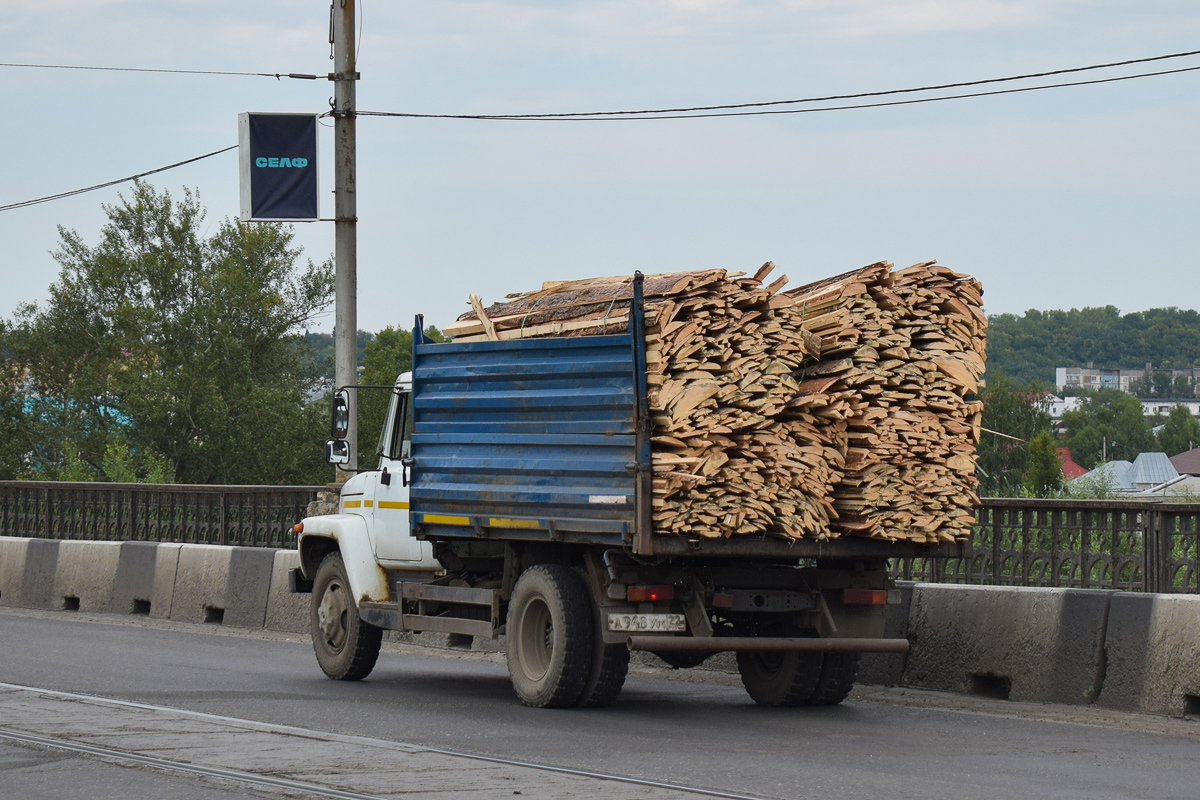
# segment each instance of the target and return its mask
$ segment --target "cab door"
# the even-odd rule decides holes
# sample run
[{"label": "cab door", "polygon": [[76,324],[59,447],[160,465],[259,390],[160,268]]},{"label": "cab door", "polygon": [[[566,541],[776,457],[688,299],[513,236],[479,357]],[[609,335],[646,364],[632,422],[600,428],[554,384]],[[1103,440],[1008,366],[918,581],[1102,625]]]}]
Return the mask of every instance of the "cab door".
[{"label": "cab door", "polygon": [[411,413],[410,406],[411,394],[408,386],[398,385],[392,396],[378,451],[380,459],[374,493],[372,534],[376,557],[380,561],[416,562],[424,560],[424,550],[432,550],[429,546],[414,539],[411,535],[409,509],[409,490],[401,460],[408,457],[410,447]]}]

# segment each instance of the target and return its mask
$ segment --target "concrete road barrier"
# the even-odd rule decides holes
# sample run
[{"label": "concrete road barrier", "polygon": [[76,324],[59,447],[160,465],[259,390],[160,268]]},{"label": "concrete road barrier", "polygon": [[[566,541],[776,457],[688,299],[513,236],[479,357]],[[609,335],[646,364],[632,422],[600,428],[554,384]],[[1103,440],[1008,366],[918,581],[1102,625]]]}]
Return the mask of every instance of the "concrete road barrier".
[{"label": "concrete road barrier", "polygon": [[23,584],[23,573],[26,554],[30,540],[26,538],[6,537],[0,537],[0,606],[18,606],[17,599]]},{"label": "concrete road barrier", "polygon": [[150,614],[152,618],[169,619],[171,615],[179,557],[183,545],[174,543],[163,543],[156,546]]},{"label": "concrete road barrier", "polygon": [[916,584],[909,621],[910,650],[902,682],[907,686],[998,697],[1011,700],[1082,704],[1092,703],[1100,692],[1107,613],[1112,592],[1079,590]]},{"label": "concrete road barrier", "polygon": [[110,599],[109,613],[150,614],[152,607],[159,545],[152,542],[125,542],[120,545],[120,555]]},{"label": "concrete road barrier", "polygon": [[302,633],[307,633],[309,629],[309,614],[311,594],[294,594],[290,592],[289,573],[291,569],[299,567],[299,556],[297,551],[275,550],[266,608],[265,627],[272,630]]},{"label": "concrete road barrier", "polygon": [[58,604],[52,605],[58,556],[58,541],[26,538],[14,538],[4,537],[0,542],[0,605],[30,608],[61,608]]},{"label": "concrete road barrier", "polygon": [[112,611],[114,590],[122,546],[120,542],[66,540],[59,542],[53,586],[48,598],[46,608],[77,611],[107,613]]},{"label": "concrete road barrier", "polygon": [[184,545],[179,548],[173,583],[173,590],[168,615],[169,619],[194,623],[223,623],[229,579],[230,564],[233,548],[228,546],[196,545]]},{"label": "concrete road barrier", "polygon": [[276,551],[270,549],[237,547],[233,549],[230,560],[224,619],[224,624],[240,627],[263,628],[265,623]]},{"label": "concrete road barrier", "polygon": [[1098,700],[1102,706],[1114,709],[1158,714],[1200,716],[1200,597],[1192,595],[1155,595],[1120,593],[1113,596],[1108,623],[1106,645],[1107,659],[1104,684]]},{"label": "concrete road barrier", "polygon": [[241,627],[264,627],[275,551],[266,549],[205,545],[183,545],[179,551],[169,617],[179,621],[216,623]]}]

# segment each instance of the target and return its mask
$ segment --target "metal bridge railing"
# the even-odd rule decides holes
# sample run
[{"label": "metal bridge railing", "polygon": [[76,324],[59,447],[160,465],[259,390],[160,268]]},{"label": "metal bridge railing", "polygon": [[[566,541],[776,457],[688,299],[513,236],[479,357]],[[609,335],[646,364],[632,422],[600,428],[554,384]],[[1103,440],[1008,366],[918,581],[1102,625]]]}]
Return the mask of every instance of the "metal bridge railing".
[{"label": "metal bridge railing", "polygon": [[[984,498],[979,509],[969,557],[949,559],[897,559],[892,564],[894,576],[901,579],[979,585],[1087,588],[1176,593],[1200,593],[1200,505],[1123,500],[1053,500]],[[40,482],[0,482],[0,535],[61,539],[173,542],[285,548],[296,546],[292,526],[305,516],[306,507],[324,486],[221,486]]]},{"label": "metal bridge railing", "polygon": [[893,565],[895,577],[913,580],[981,585],[1088,588],[1171,593],[1199,593],[1200,505],[1124,500],[1053,500],[984,498],[978,510],[970,557],[940,561],[931,559],[896,560]]},{"label": "metal bridge railing", "polygon": [[169,542],[284,548],[296,546],[293,525],[305,516],[306,507],[324,486],[255,486],[41,482],[1,481],[0,486],[0,535],[61,539]]}]

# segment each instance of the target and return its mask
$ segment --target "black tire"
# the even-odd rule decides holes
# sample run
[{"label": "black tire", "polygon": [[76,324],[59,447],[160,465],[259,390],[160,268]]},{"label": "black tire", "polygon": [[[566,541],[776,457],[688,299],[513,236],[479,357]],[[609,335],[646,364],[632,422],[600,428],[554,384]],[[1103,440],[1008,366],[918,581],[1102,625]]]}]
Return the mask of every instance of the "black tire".
[{"label": "black tire", "polygon": [[824,664],[817,685],[809,702],[812,705],[837,705],[848,697],[856,681],[860,660],[860,653],[826,653],[824,659]]},{"label": "black tire", "polygon": [[572,706],[579,702],[587,685],[591,670],[594,645],[593,614],[586,587],[580,577],[570,568],[559,565],[538,565],[525,570],[517,581],[509,605],[506,628],[507,644],[506,653],[511,682],[520,700],[526,705],[539,708]]},{"label": "black tire", "polygon": [[796,706],[809,704],[822,675],[824,654],[807,652],[742,652],[737,653],[737,663],[743,686],[754,701],[762,706]]},{"label": "black tire", "polygon": [[604,639],[605,623],[602,616],[603,610],[594,601],[588,600],[592,609],[593,635],[593,646],[592,661],[587,682],[577,705],[581,707],[603,707],[609,705],[620,693],[627,677],[630,660],[630,650],[626,644],[605,644]]},{"label": "black tire", "polygon": [[314,579],[310,612],[310,628],[315,654],[319,664],[327,676],[336,680],[361,680],[369,675],[377,662],[382,639],[382,629],[361,620],[352,593],[342,557],[339,552],[332,552],[325,557],[318,569]]},{"label": "black tire", "polygon": [[714,654],[710,652],[690,651],[673,651],[655,652],[651,653],[675,669],[687,669],[697,667]]}]

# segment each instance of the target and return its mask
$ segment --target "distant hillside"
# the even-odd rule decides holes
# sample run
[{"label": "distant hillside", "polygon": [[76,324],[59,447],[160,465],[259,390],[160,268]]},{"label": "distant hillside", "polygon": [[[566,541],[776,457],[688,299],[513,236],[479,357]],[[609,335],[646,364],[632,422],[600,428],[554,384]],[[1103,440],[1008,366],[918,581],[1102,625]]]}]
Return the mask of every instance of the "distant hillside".
[{"label": "distant hillside", "polygon": [[989,316],[987,362],[988,372],[998,369],[1022,384],[1036,379],[1046,386],[1053,385],[1056,366],[1085,366],[1090,361],[1103,368],[1139,368],[1151,361],[1156,368],[1172,369],[1200,367],[1200,315],[1197,311],[1172,308],[1154,309],[1122,315],[1115,306],[1100,308],[1043,311],[1031,310],[1022,315],[1002,314]]}]

